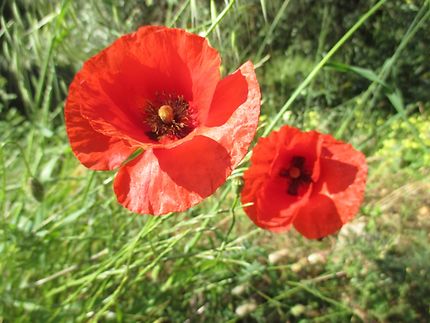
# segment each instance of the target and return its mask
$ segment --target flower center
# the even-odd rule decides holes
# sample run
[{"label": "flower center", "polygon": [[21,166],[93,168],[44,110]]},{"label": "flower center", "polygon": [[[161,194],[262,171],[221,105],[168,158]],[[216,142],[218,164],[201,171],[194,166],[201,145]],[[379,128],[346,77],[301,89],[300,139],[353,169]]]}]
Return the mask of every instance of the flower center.
[{"label": "flower center", "polygon": [[155,100],[148,102],[144,110],[144,123],[147,129],[146,133],[152,140],[161,141],[168,139],[173,140],[182,138],[189,134],[196,126],[194,118],[190,110],[188,102],[181,96],[162,93],[157,95]]},{"label": "flower center", "polygon": [[172,123],[174,120],[174,112],[172,107],[168,105],[162,105],[158,110],[158,115],[162,121],[166,124],[172,124]]},{"label": "flower center", "polygon": [[304,185],[308,184],[312,181],[310,176],[305,168],[305,158],[301,156],[294,156],[288,168],[282,168],[279,175],[284,178],[286,178],[288,183],[287,186],[287,194],[294,196],[298,195],[299,188]]},{"label": "flower center", "polygon": [[295,167],[291,167],[288,171],[289,173],[289,177],[295,179],[299,178],[301,174],[301,170],[299,168]]}]

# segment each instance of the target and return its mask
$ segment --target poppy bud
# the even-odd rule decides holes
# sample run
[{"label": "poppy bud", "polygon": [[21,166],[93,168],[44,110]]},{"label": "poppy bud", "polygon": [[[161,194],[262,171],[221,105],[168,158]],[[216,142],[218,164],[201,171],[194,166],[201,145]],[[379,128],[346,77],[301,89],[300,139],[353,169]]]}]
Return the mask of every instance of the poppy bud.
[{"label": "poppy bud", "polygon": [[240,194],[241,191],[243,187],[244,182],[242,177],[237,177],[232,180],[233,189],[236,195]]}]

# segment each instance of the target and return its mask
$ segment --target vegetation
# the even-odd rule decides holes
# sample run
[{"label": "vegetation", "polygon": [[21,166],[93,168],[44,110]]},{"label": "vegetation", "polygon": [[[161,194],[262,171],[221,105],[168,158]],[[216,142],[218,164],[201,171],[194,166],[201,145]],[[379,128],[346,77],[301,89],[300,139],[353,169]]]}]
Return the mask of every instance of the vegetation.
[{"label": "vegetation", "polygon": [[[118,321],[123,322],[218,321],[275,322],[342,321],[425,322],[430,321],[430,204],[430,58],[430,0],[299,1],[189,0],[146,1],[94,0],[59,1],[41,0],[9,0],[1,3],[0,56],[0,308],[0,322]],[[249,58],[255,63],[263,97],[262,112],[258,137],[286,123],[305,129],[317,129],[351,143],[368,156],[369,172],[366,199],[359,215],[336,235],[317,241],[306,240],[294,231],[275,234],[256,228],[244,214],[237,200],[244,163],[215,195],[187,212],[160,217],[135,215],[118,205],[112,189],[113,172],[95,172],[85,169],[73,155],[65,132],[63,110],[69,84],[82,63],[118,37],[146,24],[159,24],[184,28],[207,37],[223,58],[222,73],[228,74]]]}]

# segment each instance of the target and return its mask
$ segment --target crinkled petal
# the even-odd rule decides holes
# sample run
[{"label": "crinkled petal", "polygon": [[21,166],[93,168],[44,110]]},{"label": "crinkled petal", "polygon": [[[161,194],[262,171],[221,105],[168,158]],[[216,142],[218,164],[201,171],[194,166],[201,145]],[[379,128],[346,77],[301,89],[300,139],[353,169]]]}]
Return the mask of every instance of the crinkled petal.
[{"label": "crinkled petal", "polygon": [[199,133],[218,142],[228,151],[231,158],[231,168],[234,169],[244,156],[248,150],[249,146],[253,139],[257,128],[260,111],[260,102],[261,96],[258,82],[255,73],[253,64],[249,61],[244,64],[235,72],[219,82],[214,95],[206,125]]},{"label": "crinkled petal", "polygon": [[319,133],[312,131],[308,132],[292,131],[296,129],[287,126],[285,126],[279,130],[279,141],[281,144],[276,159],[272,165],[271,172],[273,176],[278,176],[281,169],[291,164],[292,159],[297,156],[304,157],[305,159],[305,164],[304,168],[309,172],[313,182],[317,182],[320,175],[320,162],[319,162],[322,144],[322,139]]},{"label": "crinkled petal", "polygon": [[94,170],[111,170],[117,168],[133,152],[133,148],[126,142],[120,139],[106,136],[101,134],[94,130],[86,119],[81,116],[80,109],[79,87],[80,77],[78,73],[70,86],[68,96],[65,107],[65,117],[66,129],[73,152],[83,165]]},{"label": "crinkled petal", "polygon": [[274,131],[267,137],[263,137],[259,138],[257,143],[253,149],[251,160],[251,165],[245,172],[243,177],[244,179],[244,185],[241,194],[241,202],[244,206],[244,210],[246,213],[255,224],[266,229],[273,226],[267,226],[263,223],[260,224],[258,215],[262,212],[259,202],[258,196],[263,189],[265,184],[270,178],[272,167],[272,165],[278,154],[279,148],[278,142],[279,132]]},{"label": "crinkled petal", "polygon": [[[133,52],[136,56],[141,56],[144,64],[161,72],[167,76],[163,79],[154,80],[150,79],[146,82],[153,86],[152,91],[155,92],[167,89],[171,93],[183,94],[190,104],[192,108],[198,109],[198,117],[201,124],[205,123],[215,90],[220,79],[220,71],[219,71],[221,60],[217,51],[210,46],[206,38],[185,31],[181,29],[167,28],[160,28],[160,29],[140,39],[140,45],[132,48]],[[140,34],[140,28],[137,33]]]},{"label": "crinkled petal", "polygon": [[256,202],[257,209],[255,221],[251,218],[258,226],[276,232],[280,232],[288,230],[291,226],[302,206],[307,205],[312,189],[312,185],[309,185],[306,190],[304,190],[300,196],[292,196],[287,194],[287,190],[285,180],[277,180],[271,181],[267,187],[258,194]]},{"label": "crinkled petal", "polygon": [[110,46],[86,62],[82,70],[83,79],[81,83],[82,99],[81,111],[84,117],[88,119],[94,129],[106,135],[133,140],[140,143],[145,147],[153,147],[158,144],[147,135],[148,128],[143,117],[145,107],[149,101],[154,100],[157,96],[165,94],[183,96],[189,103],[191,110],[196,112],[201,124],[206,119],[212,97],[220,77],[219,72],[220,59],[216,50],[209,46],[205,38],[181,30],[162,27],[144,27],[134,33],[121,37]]},{"label": "crinkled petal", "polygon": [[322,135],[323,139],[323,146],[321,158],[321,176],[315,188],[315,194],[322,194],[332,199],[341,220],[344,223],[352,219],[358,211],[363,199],[365,190],[367,175],[367,167],[365,155],[356,149],[351,145],[337,140],[329,135]]},{"label": "crinkled petal", "polygon": [[121,167],[115,179],[114,188],[119,203],[134,212],[144,214],[161,215],[166,213],[183,211],[200,202],[206,197],[214,193],[217,188],[224,182],[230,172],[230,157],[224,147],[211,139],[201,136],[196,136],[193,140],[171,149],[152,149],[148,150],[127,164]]},{"label": "crinkled petal", "polygon": [[319,159],[322,140],[316,132],[303,133],[294,128],[285,126],[278,131],[273,132],[266,138],[261,138],[254,149],[251,159],[251,165],[244,175],[244,187],[241,196],[242,204],[253,203],[253,205],[245,207],[245,211],[254,223],[263,228],[273,231],[284,231],[289,229],[300,210],[308,201],[312,191],[313,183],[301,185],[297,195],[288,195],[288,180],[280,175],[282,169],[289,166],[294,156],[300,156],[305,158],[305,168],[310,171],[312,179],[319,177]]},{"label": "crinkled petal", "polygon": [[343,223],[332,199],[322,194],[314,194],[300,210],[294,221],[294,227],[304,236],[309,239],[319,239],[336,232],[342,227]]}]

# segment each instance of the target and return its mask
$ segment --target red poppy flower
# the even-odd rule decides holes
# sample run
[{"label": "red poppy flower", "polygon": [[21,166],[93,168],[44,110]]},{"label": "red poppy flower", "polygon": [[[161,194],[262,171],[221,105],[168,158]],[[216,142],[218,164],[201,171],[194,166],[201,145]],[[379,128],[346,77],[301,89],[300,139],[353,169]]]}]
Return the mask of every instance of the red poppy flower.
[{"label": "red poppy flower", "polygon": [[254,149],[251,159],[251,165],[244,175],[244,186],[241,198],[243,204],[252,202],[253,204],[245,207],[245,211],[254,223],[263,228],[273,231],[282,231],[287,230],[293,225],[304,236],[311,239],[318,239],[333,233],[340,229],[344,223],[352,219],[358,211],[363,198],[367,174],[367,167],[365,156],[350,145],[335,139],[329,135],[321,134],[315,131],[303,132],[295,128],[284,126],[277,132],[273,132],[266,138],[260,138]]},{"label": "red poppy flower", "polygon": [[[260,108],[260,91],[252,63],[248,61],[235,72],[220,80],[220,58],[218,52],[209,45],[206,39],[182,30],[156,26],[141,27],[137,32],[123,36],[108,47],[87,61],[75,77],[70,87],[65,109],[66,128],[73,152],[83,165],[94,170],[110,170],[120,167],[114,182],[114,188],[118,201],[133,212],[158,215],[187,209],[213,193],[223,182],[244,156],[256,131]],[[140,147],[144,152],[129,162],[125,160]]]}]

